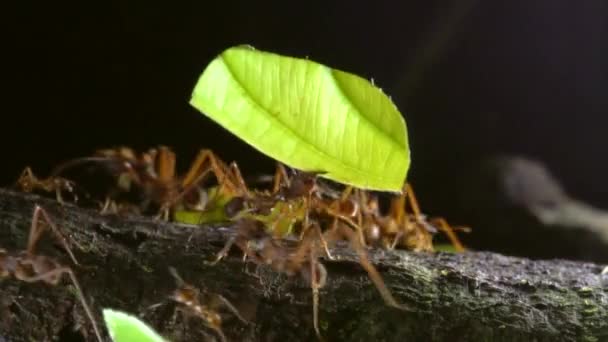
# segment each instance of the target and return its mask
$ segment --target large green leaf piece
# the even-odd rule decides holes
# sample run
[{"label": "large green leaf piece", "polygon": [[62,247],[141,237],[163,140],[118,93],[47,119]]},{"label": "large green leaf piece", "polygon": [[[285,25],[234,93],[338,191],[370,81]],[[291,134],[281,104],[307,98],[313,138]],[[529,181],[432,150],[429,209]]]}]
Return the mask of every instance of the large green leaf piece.
[{"label": "large green leaf piece", "polygon": [[247,46],[238,46],[226,50],[210,63],[200,77],[194,89],[190,103],[200,111],[240,138],[260,151],[291,167],[305,171],[320,172],[322,177],[364,189],[391,191],[401,191],[410,163],[410,157],[406,126],[402,116],[388,96],[367,80],[355,75],[334,69],[306,59],[293,58],[256,50]]}]

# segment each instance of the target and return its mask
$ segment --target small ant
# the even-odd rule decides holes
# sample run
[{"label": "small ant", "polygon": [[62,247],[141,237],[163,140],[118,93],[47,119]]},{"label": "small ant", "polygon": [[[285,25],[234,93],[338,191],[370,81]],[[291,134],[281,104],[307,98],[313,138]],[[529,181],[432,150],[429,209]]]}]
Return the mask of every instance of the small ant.
[{"label": "small ant", "polygon": [[[28,240],[27,249],[18,253],[10,253],[5,250],[0,248],[0,278],[6,278],[11,276],[17,280],[32,283],[41,281],[51,285],[56,286],[61,279],[62,275],[67,274],[71,280],[76,290],[77,295],[92,326],[98,341],[103,341],[95,320],[91,310],[86,302],[83,292],[75,275],[70,267],[62,266],[59,262],[52,258],[34,253],[35,246],[44,231],[44,227],[49,227],[69,255],[74,264],[78,265],[77,261],[66,241],[48,215],[40,206],[36,205],[34,211]],[[44,219],[46,225],[40,223],[40,218]]]},{"label": "small ant", "polygon": [[214,330],[223,342],[227,341],[222,329],[222,318],[220,314],[216,309],[221,305],[227,308],[240,320],[245,323],[248,323],[240,314],[236,308],[224,297],[218,294],[214,294],[209,301],[212,304],[204,305],[200,303],[201,291],[193,286],[187,283],[180,277],[175,268],[170,267],[169,271],[176,280],[178,287],[169,298],[181,305],[192,314],[202,319],[205,325]]},{"label": "small ant", "polygon": [[62,177],[53,176],[43,179],[36,177],[30,167],[26,167],[21,174],[15,185],[22,191],[30,193],[34,192],[38,190],[46,192],[55,192],[57,201],[62,204],[64,203],[63,199],[62,192],[66,191],[72,194],[74,202],[78,202],[78,197],[75,192],[75,183]]}]

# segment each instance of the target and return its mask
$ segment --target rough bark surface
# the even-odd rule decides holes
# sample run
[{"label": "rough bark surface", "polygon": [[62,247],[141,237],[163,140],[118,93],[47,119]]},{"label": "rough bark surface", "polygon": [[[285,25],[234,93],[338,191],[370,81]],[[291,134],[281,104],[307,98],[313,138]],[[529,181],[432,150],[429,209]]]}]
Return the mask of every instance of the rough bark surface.
[{"label": "rough bark surface", "polygon": [[[336,261],[323,260],[329,275],[320,297],[320,323],[323,336],[329,341],[401,341],[408,340],[491,341],[608,341],[608,279],[601,275],[602,265],[561,260],[535,261],[482,252],[422,254],[402,251],[370,250],[370,256],[398,301],[409,306],[408,312],[386,306],[357,260],[356,254],[346,245],[340,245],[333,250]],[[68,205],[60,206],[54,201],[32,195],[0,190],[0,247],[15,251],[25,248],[34,204],[39,204],[49,212],[65,234],[73,240],[72,247],[81,265],[73,268],[98,318],[101,308],[115,308],[139,315],[173,341],[214,340],[216,336],[197,319],[176,313],[176,307],[165,298],[175,289],[175,280],[169,275],[168,268],[174,266],[186,281],[196,286],[226,296],[251,321],[246,325],[228,313],[224,313],[224,330],[229,340],[250,341],[310,341],[315,339],[312,323],[312,297],[309,285],[266,268],[244,263],[236,253],[214,266],[208,264],[233,232],[227,227],[199,227],[166,223],[138,217],[103,216],[94,211]],[[0,341],[95,340],[90,327],[67,279],[57,286],[19,282],[8,278],[0,281]],[[47,237],[36,250],[40,254],[54,256],[69,266],[67,254]]]}]

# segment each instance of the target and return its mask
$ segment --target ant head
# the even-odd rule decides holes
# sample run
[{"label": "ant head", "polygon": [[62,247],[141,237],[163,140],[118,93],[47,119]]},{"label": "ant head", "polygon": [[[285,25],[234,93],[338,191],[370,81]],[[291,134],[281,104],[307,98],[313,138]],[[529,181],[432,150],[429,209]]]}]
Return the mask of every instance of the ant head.
[{"label": "ant head", "polygon": [[286,189],[285,198],[294,198],[311,195],[316,189],[316,180],[318,173],[306,172],[296,172],[293,176],[291,180],[291,185]]},{"label": "ant head", "polygon": [[172,294],[171,299],[179,303],[187,306],[191,306],[195,305],[198,301],[198,291],[193,287],[189,285],[184,285],[179,288]]}]

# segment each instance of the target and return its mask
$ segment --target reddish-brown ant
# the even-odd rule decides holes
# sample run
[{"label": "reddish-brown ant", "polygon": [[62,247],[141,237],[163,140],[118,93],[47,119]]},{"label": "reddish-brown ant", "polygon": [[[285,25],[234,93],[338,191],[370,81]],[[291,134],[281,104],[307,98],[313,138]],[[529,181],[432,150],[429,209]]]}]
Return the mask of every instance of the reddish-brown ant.
[{"label": "reddish-brown ant", "polygon": [[[121,208],[137,208],[144,211],[152,204],[157,205],[160,209],[160,216],[166,216],[164,209],[165,203],[173,197],[177,191],[177,181],[175,177],[175,155],[171,150],[161,145],[158,149],[151,149],[146,152],[138,154],[128,147],[121,147],[113,149],[104,149],[96,151],[93,156],[74,159],[60,165],[54,170],[53,175],[62,174],[68,170],[80,165],[88,163],[100,166],[96,169],[114,178],[114,183],[105,193],[104,203],[101,212],[111,211],[116,212]],[[137,193],[140,200],[135,203],[117,203],[117,198],[132,192]]]},{"label": "reddish-brown ant", "polygon": [[78,197],[75,192],[75,186],[74,182],[58,176],[53,176],[43,179],[36,177],[30,167],[26,167],[21,174],[15,185],[22,191],[31,193],[39,190],[50,193],[55,191],[56,198],[59,203],[64,203],[63,199],[62,192],[65,191],[71,194],[75,202],[78,202]]},{"label": "reddish-brown ant", "polygon": [[[432,239],[429,233],[439,230],[445,233],[454,247],[459,252],[463,252],[465,248],[456,235],[453,228],[442,218],[435,218],[427,219],[425,215],[421,213],[419,205],[411,186],[408,182],[404,188],[403,194],[392,201],[390,218],[394,220],[400,228],[395,237],[395,244],[401,244],[410,249],[433,250],[432,245]],[[405,209],[408,201],[412,212],[410,216]],[[463,230],[469,230],[465,227]]]},{"label": "reddish-brown ant", "polygon": [[238,319],[245,323],[246,321],[240,314],[236,308],[225,298],[218,294],[209,295],[209,304],[205,305],[200,302],[201,291],[197,288],[187,283],[182,279],[174,268],[170,266],[169,270],[171,274],[175,278],[178,287],[169,298],[182,305],[185,310],[203,320],[204,324],[216,332],[222,341],[227,341],[222,329],[222,318],[220,314],[217,310],[221,305],[230,310]]},{"label": "reddish-brown ant", "polygon": [[[68,245],[67,241],[61,234],[46,212],[40,206],[35,206],[28,240],[27,249],[18,253],[10,253],[4,249],[0,249],[0,278],[12,277],[18,280],[30,283],[38,282],[40,281],[54,286],[58,284],[64,274],[68,275],[76,289],[76,293],[87,316],[90,321],[96,336],[99,341],[103,341],[92,312],[87,303],[78,281],[71,268],[62,265],[54,259],[46,256],[34,254],[34,249],[43,232],[45,227],[49,227],[71,258],[74,264],[79,264]],[[44,219],[45,224],[41,224],[40,218]]]},{"label": "reddish-brown ant", "polygon": [[327,272],[325,268],[317,259],[316,253],[317,247],[313,232],[320,232],[320,228],[315,225],[301,241],[291,244],[286,240],[273,237],[266,228],[263,222],[249,218],[242,218],[235,222],[235,234],[218,254],[215,263],[226,256],[232,246],[237,245],[248,259],[259,265],[268,265],[274,270],[292,276],[299,274],[310,282],[313,293],[313,319],[315,332],[321,338],[318,322],[318,301],[319,289],[325,285]]},{"label": "reddish-brown ant", "polygon": [[135,153],[132,149],[124,147],[113,149],[98,150],[94,156],[75,159],[67,162],[56,168],[53,174],[58,175],[73,167],[86,163],[96,163],[111,176],[115,179],[114,188],[109,191],[104,201],[102,212],[126,205],[122,203],[116,203],[115,199],[118,195],[133,192],[139,193],[139,201],[133,204],[145,212],[152,206],[158,209],[158,217],[168,220],[171,214],[177,210],[206,210],[211,204],[206,192],[199,186],[210,172],[215,173],[222,195],[234,195],[238,193],[237,185],[232,182],[233,178],[229,167],[209,150],[204,149],[200,151],[185,176],[181,177],[176,174],[176,154],[165,146],[160,146],[139,154]]},{"label": "reddish-brown ant", "polygon": [[369,260],[364,247],[360,242],[354,231],[339,220],[335,220],[331,228],[325,234],[315,219],[310,218],[310,225],[296,246],[290,245],[283,239],[277,238],[269,232],[267,225],[261,221],[249,218],[241,218],[235,222],[236,233],[227,243],[217,256],[216,262],[225,256],[233,244],[237,245],[246,256],[255,263],[268,265],[276,271],[292,276],[298,274],[309,280],[313,294],[313,312],[314,326],[316,333],[320,337],[320,331],[318,325],[318,290],[323,287],[326,281],[326,268],[316,259],[322,245],[327,252],[327,243],[332,244],[338,241],[347,240],[359,256],[359,261],[368,274],[387,304],[397,308],[405,308],[398,304],[386,286],[380,274]]},{"label": "reddish-brown ant", "polygon": [[[442,218],[427,219],[421,212],[411,185],[405,184],[402,194],[391,198],[389,214],[385,215],[381,213],[377,197],[361,190],[353,190],[352,200],[355,204],[353,214],[356,218],[357,223],[362,227],[365,233],[365,240],[371,244],[379,244],[382,248],[393,249],[400,247],[415,251],[433,251],[432,234],[440,230],[446,234],[457,251],[464,251],[465,249],[455,234],[454,229]],[[352,207],[347,205],[347,210]],[[409,205],[411,212],[407,210]]]}]

